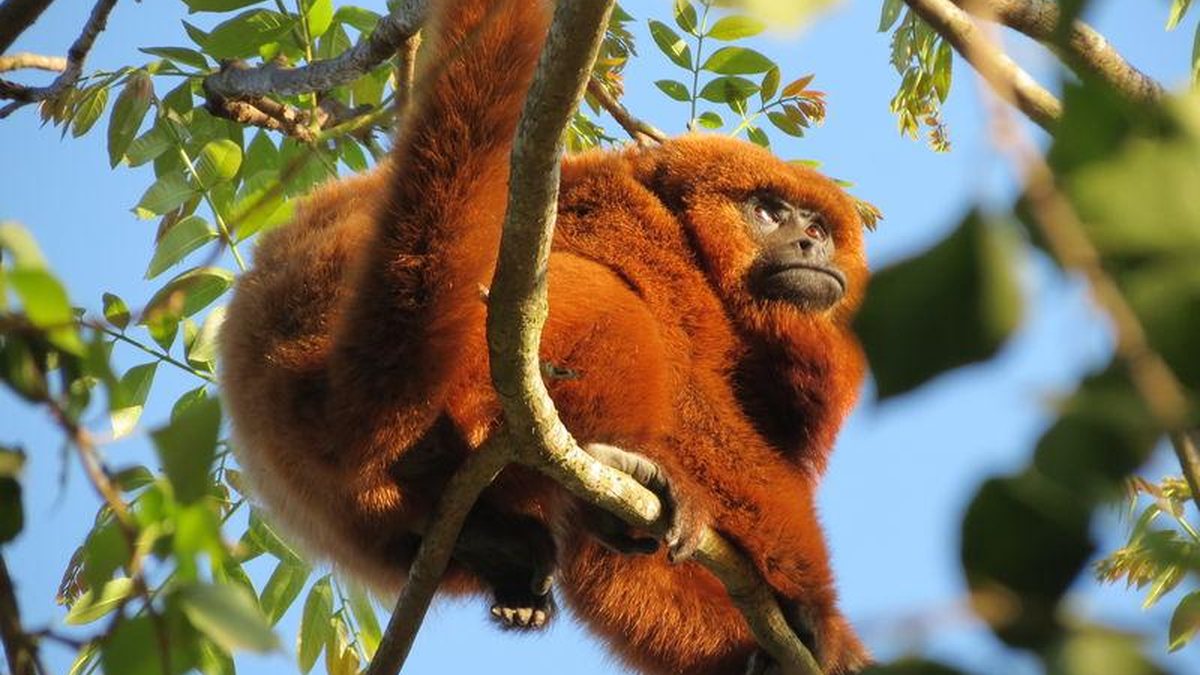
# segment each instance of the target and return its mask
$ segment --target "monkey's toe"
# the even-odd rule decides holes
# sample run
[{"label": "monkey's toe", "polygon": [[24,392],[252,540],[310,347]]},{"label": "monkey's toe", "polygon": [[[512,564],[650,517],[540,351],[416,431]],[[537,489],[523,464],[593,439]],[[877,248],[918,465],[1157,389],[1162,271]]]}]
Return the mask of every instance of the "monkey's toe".
[{"label": "monkey's toe", "polygon": [[502,593],[498,591],[493,605],[490,610],[491,615],[500,627],[506,630],[537,630],[546,626],[554,615],[556,609],[552,594],[548,592],[543,594],[527,593]]}]

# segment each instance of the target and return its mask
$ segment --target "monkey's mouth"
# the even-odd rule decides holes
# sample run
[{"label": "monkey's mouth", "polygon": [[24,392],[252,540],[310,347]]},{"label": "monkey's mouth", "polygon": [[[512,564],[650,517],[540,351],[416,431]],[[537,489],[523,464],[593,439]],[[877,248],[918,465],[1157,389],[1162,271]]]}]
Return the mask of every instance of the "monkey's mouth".
[{"label": "monkey's mouth", "polygon": [[768,272],[768,276],[775,280],[787,282],[792,281],[800,281],[812,279],[813,275],[821,275],[831,278],[837,285],[841,294],[845,293],[847,285],[847,280],[844,274],[835,268],[802,263],[792,263],[772,268]]}]

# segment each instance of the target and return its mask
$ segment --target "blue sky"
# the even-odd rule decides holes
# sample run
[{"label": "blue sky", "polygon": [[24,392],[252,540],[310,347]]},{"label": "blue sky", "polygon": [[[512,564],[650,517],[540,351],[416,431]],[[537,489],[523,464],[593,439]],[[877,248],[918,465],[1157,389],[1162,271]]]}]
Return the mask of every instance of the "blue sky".
[{"label": "blue sky", "polygon": [[[883,406],[870,402],[870,388],[842,434],[821,494],[821,507],[846,612],[878,655],[887,659],[914,648],[985,673],[1030,673],[1029,664],[999,645],[963,610],[963,583],[957,560],[959,515],[983,477],[1022,466],[1049,420],[1049,403],[1087,371],[1105,363],[1111,340],[1077,283],[1062,280],[1044,260],[1030,256],[1021,275],[1029,304],[1024,327],[994,362],[946,375],[914,394]],[[1012,197],[1014,181],[986,137],[980,87],[960,60],[946,115],[955,149],[943,156],[898,135],[888,104],[898,80],[888,63],[888,37],[877,33],[879,1],[849,0],[800,34],[770,37],[761,47],[784,66],[784,76],[816,72],[813,86],[828,93],[829,120],[802,140],[775,145],[782,157],[821,160],[825,172],[855,182],[854,192],[882,207],[887,219],[867,241],[875,269],[918,251],[940,239],[972,203],[1003,205]],[[154,223],[136,220],[129,210],[152,179],[148,168],[108,170],[102,131],[78,140],[59,140],[58,130],[40,127],[35,110],[27,109],[0,123],[0,219],[16,219],[32,229],[77,303],[98,311],[101,291],[116,292],[137,305],[155,289],[138,277],[150,257]],[[72,461],[62,483],[61,437],[43,414],[0,392],[0,443],[23,445],[31,456],[25,483],[28,529],[5,553],[28,625],[53,624],[65,613],[51,601],[67,557],[86,532],[98,501]],[[422,630],[407,673],[557,673],[565,669],[584,675],[624,672],[571,620],[561,621],[544,636],[521,638],[489,628],[483,602],[437,604]],[[1163,32],[1167,0],[1138,3],[1098,0],[1091,19],[1133,63],[1172,86],[1186,83],[1195,17],[1172,33]],[[176,0],[119,3],[88,64],[91,69],[143,62],[135,47],[187,43],[179,23],[185,7]],[[1140,609],[1141,596],[1121,589],[1101,589],[1087,577],[1078,580],[1070,602],[1082,614],[1146,633],[1154,652],[1165,652],[1165,626],[1178,591],[1147,613]],[[671,133],[681,131],[688,109],[659,95],[651,82],[673,75],[666,59],[646,40],[627,75],[631,110]],[[73,39],[89,3],[59,2],[17,44],[14,49],[60,54]],[[161,367],[143,424],[152,427],[167,416],[169,402],[196,382]],[[245,673],[296,673],[290,654],[239,659]],[[149,460],[144,433],[106,448],[114,464]],[[1009,39],[1009,49],[1046,82],[1048,56],[1028,41]],[[628,1],[625,8],[640,19],[667,17],[667,4]],[[1200,672],[1200,656],[1193,647],[1163,661],[1178,670]],[[1109,514],[1096,526],[1109,548],[1119,541],[1120,529]],[[46,654],[53,671],[65,670],[70,656],[50,646]],[[291,646],[297,621],[294,612],[280,624],[284,644]],[[1162,452],[1146,471],[1154,476],[1174,468]],[[138,355],[117,350],[123,367],[140,363]],[[914,321],[935,308],[912,308]],[[383,0],[361,0],[365,6],[382,8]]]}]

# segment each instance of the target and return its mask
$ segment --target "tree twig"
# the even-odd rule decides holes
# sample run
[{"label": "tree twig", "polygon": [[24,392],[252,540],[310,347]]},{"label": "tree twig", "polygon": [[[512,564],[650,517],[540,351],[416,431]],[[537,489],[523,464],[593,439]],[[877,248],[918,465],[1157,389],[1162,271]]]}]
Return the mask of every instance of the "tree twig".
[{"label": "tree twig", "polygon": [[1050,131],[1061,115],[1061,103],[1051,94],[1032,79],[1028,74],[984,36],[968,14],[949,0],[904,0],[907,5],[938,32],[965,59],[969,62],[1000,97],[1016,107],[1041,127]]},{"label": "tree twig", "polygon": [[419,30],[425,19],[430,0],[405,0],[390,13],[379,21],[371,35],[359,41],[355,46],[332,59],[320,60],[301,67],[287,68],[271,63],[247,69],[230,69],[208,76],[204,81],[204,89],[207,95],[230,99],[259,98],[269,96],[294,95],[328,90],[356,79],[392,56],[400,45]]},{"label": "tree twig", "polygon": [[0,54],[4,53],[20,35],[36,21],[53,0],[4,0],[0,5]]},{"label": "tree twig", "polygon": [[1067,32],[1065,44],[1059,44],[1057,34],[1061,13],[1057,3],[1046,0],[955,0],[956,4],[971,14],[987,20],[997,21],[1038,41],[1050,49],[1069,67],[1078,74],[1098,77],[1132,100],[1146,102],[1156,101],[1163,96],[1163,87],[1155,80],[1133,66],[1099,33],[1085,22],[1075,20]]},{"label": "tree twig", "polygon": [[53,98],[75,84],[81,75],[84,63],[98,35],[106,28],[108,17],[118,0],[98,0],[93,9],[79,36],[68,50],[66,68],[49,86],[37,88],[25,88],[22,96],[18,97],[6,106],[0,109],[0,119],[4,118],[25,105]]},{"label": "tree twig", "polygon": [[0,56],[0,72],[6,72],[24,69],[37,69],[55,72],[63,72],[67,66],[67,60],[62,57],[41,55],[27,52],[19,52],[11,55]]},{"label": "tree twig", "polygon": [[396,79],[396,97],[395,106],[398,111],[405,110],[412,97],[415,80],[415,72],[416,56],[421,44],[421,38],[420,33],[414,33],[406,38],[397,50]]},{"label": "tree twig", "polygon": [[592,95],[604,110],[636,141],[640,144],[645,144],[649,142],[662,143],[667,139],[667,134],[646,122],[634,116],[608,91],[607,87],[594,78],[590,78],[587,87],[587,92]]}]

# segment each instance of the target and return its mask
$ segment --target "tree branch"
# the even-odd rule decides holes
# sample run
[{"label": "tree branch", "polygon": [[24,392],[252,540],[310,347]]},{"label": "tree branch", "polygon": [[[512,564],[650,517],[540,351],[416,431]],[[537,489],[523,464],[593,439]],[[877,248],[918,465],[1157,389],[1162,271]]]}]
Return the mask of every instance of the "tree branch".
[{"label": "tree branch", "polygon": [[0,639],[7,657],[8,669],[12,675],[37,675],[47,672],[39,660],[36,642],[21,626],[19,609],[13,584],[2,555],[0,555]]},{"label": "tree branch", "polygon": [[[106,28],[108,16],[118,0],[98,0],[93,9],[79,36],[68,50],[66,68],[49,86],[38,88],[19,87],[22,92],[22,96],[6,96],[17,99],[0,110],[0,120],[23,106],[55,97],[76,83],[81,75],[84,63],[97,37]],[[7,87],[0,88],[0,97],[5,97],[6,90],[12,91]]]},{"label": "tree branch", "polygon": [[1061,116],[1061,103],[1051,94],[1035,82],[1028,74],[984,36],[967,13],[948,0],[904,0],[908,6],[935,29],[964,58],[975,68],[998,96],[1016,107],[1041,127],[1049,131]]},{"label": "tree branch", "polygon": [[1068,31],[1065,45],[1059,42],[1057,33],[1061,15],[1058,4],[1047,0],[955,0],[956,4],[971,14],[984,19],[999,22],[1038,41],[1055,53],[1064,63],[1080,76],[1091,75],[1101,79],[1132,100],[1144,102],[1156,101],[1163,96],[1163,87],[1155,80],[1133,66],[1097,31],[1082,21],[1075,20]]},{"label": "tree branch", "polygon": [[246,69],[228,69],[205,78],[204,89],[207,96],[228,99],[240,99],[299,94],[327,90],[356,79],[392,56],[403,42],[416,33],[424,22],[430,0],[405,0],[388,15],[380,20],[372,33],[350,49],[331,59],[313,62],[305,66],[293,68],[284,68],[272,63]]},{"label": "tree branch", "polygon": [[665,133],[651,125],[635,117],[608,91],[607,87],[592,77],[588,82],[587,90],[596,100],[632,138],[640,144],[651,142],[663,143],[667,137]]},{"label": "tree branch", "polygon": [[0,54],[4,53],[20,35],[36,21],[53,0],[5,0],[0,5]]},{"label": "tree branch", "polygon": [[37,69],[55,72],[63,72],[67,66],[67,60],[62,57],[47,56],[25,52],[20,52],[6,56],[0,56],[0,72],[6,72],[24,69]]}]

